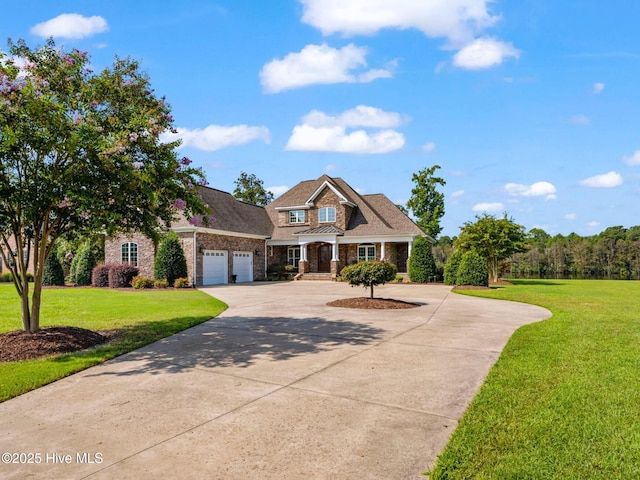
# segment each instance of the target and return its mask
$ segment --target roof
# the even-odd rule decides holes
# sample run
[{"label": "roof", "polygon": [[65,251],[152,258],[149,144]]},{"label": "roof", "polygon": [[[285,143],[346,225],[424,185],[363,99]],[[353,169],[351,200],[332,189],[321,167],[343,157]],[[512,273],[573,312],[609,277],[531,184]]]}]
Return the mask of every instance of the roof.
[{"label": "roof", "polygon": [[343,235],[344,231],[332,225],[323,226],[293,233],[296,235],[315,235],[322,234]]}]

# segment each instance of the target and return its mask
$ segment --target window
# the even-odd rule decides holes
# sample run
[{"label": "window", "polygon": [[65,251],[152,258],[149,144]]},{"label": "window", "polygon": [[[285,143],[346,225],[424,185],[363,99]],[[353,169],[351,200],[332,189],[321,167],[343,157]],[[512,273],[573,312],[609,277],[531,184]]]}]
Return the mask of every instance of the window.
[{"label": "window", "polygon": [[305,221],[305,211],[303,210],[295,210],[293,211],[289,211],[289,223],[304,223]]},{"label": "window", "polygon": [[292,265],[296,270],[299,266],[300,256],[301,251],[300,247],[289,247],[288,250],[288,264]]},{"label": "window", "polygon": [[319,222],[324,223],[328,223],[337,221],[336,220],[336,209],[333,207],[324,207],[319,209]]},{"label": "window", "polygon": [[372,261],[376,259],[376,252],[375,245],[371,244],[364,244],[358,246],[358,261]]},{"label": "window", "polygon": [[138,266],[138,244],[133,242],[128,242],[121,245],[121,263],[125,263],[134,266]]}]

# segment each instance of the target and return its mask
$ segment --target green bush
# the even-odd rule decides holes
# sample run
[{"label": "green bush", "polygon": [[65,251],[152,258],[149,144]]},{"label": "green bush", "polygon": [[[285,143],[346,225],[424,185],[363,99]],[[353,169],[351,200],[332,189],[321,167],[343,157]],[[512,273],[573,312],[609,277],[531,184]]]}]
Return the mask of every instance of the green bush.
[{"label": "green bush", "polygon": [[349,265],[343,268],[340,273],[341,277],[347,280],[350,285],[355,286],[359,286],[370,287],[370,298],[373,298],[374,286],[381,285],[394,280],[397,273],[397,266],[383,261],[362,261],[355,264]]},{"label": "green bush", "polygon": [[178,236],[175,232],[169,232],[160,242],[154,263],[154,277],[159,280],[166,279],[169,285],[173,285],[177,278],[188,276],[186,258]]},{"label": "green bush", "polygon": [[91,246],[87,241],[80,249],[80,250],[74,257],[71,264],[70,282],[75,284],[83,286],[92,284],[92,272],[96,262]]},{"label": "green bush", "polygon": [[63,267],[58,258],[56,251],[54,250],[49,255],[46,260],[44,269],[43,280],[43,285],[48,286],[63,286],[65,283],[65,279]]},{"label": "green bush", "polygon": [[474,251],[470,250],[462,255],[456,277],[456,285],[489,286],[489,273],[486,259],[484,259]]},{"label": "green bush", "polygon": [[444,266],[444,283],[447,285],[456,285],[457,274],[458,268],[463,255],[461,250],[457,249],[451,253]]},{"label": "green bush", "polygon": [[404,281],[404,277],[400,275],[397,275],[394,280],[397,283],[402,283]]},{"label": "green bush", "polygon": [[191,286],[189,281],[186,277],[182,277],[176,279],[173,284],[174,288],[188,288]]},{"label": "green bush", "polygon": [[11,272],[6,272],[0,276],[0,282],[7,283],[13,282],[12,281],[12,276]]},{"label": "green bush", "polygon": [[432,250],[432,244],[424,237],[418,237],[414,240],[409,261],[409,271],[408,271],[410,282],[427,283],[433,280],[436,274],[436,265]]},{"label": "green bush", "polygon": [[131,282],[131,286],[135,289],[146,289],[154,287],[154,280],[148,277],[138,275],[134,277]]},{"label": "green bush", "polygon": [[163,289],[168,287],[168,283],[167,280],[163,279],[159,280],[155,280],[153,283],[154,288],[159,289]]}]

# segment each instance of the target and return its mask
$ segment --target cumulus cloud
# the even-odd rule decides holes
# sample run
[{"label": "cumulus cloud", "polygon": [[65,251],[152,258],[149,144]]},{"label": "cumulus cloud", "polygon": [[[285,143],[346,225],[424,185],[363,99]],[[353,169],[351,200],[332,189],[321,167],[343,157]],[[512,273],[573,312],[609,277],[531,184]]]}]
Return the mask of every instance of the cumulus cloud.
[{"label": "cumulus cloud", "polygon": [[488,10],[489,0],[439,0],[435,1],[413,0],[300,0],[303,6],[302,21],[318,29],[325,35],[339,33],[345,36],[362,35],[373,35],[383,29],[418,29],[430,38],[446,37],[451,44],[461,45],[469,42],[476,34],[493,25],[499,20],[499,16],[491,15]]},{"label": "cumulus cloud", "polygon": [[266,188],[266,190],[272,192],[275,198],[276,198],[288,191],[291,187],[284,185],[280,185],[282,186],[273,186]]},{"label": "cumulus cloud", "polygon": [[453,60],[453,65],[465,69],[474,70],[485,69],[499,65],[507,58],[512,57],[518,59],[520,55],[520,51],[512,46],[512,44],[485,37],[477,39],[467,45],[454,55]]},{"label": "cumulus cloud", "polygon": [[34,26],[30,30],[32,34],[45,38],[51,37],[73,39],[79,39],[91,36],[100,33],[108,31],[109,27],[106,21],[103,17],[99,16],[86,17],[75,13],[65,13],[54,18],[38,24]]},{"label": "cumulus cloud", "polygon": [[531,185],[526,185],[514,183],[508,183],[505,185],[505,189],[509,195],[516,196],[532,197],[535,196],[545,196],[547,200],[552,200],[556,198],[556,189],[554,185],[548,182],[537,182]]},{"label": "cumulus cloud", "polygon": [[[402,116],[394,112],[386,112],[377,108],[360,105],[355,108],[334,116],[315,110],[304,116],[301,125],[295,126],[287,144],[286,150],[331,152],[361,154],[375,154],[386,153],[400,149],[404,146],[405,138],[401,133],[391,129],[400,125],[403,120]],[[376,128],[380,130],[373,132],[361,129],[350,132],[346,129],[355,127]]]},{"label": "cumulus cloud", "polygon": [[476,212],[495,212],[504,210],[504,204],[497,202],[495,203],[479,203],[473,206],[472,210]]},{"label": "cumulus cloud", "polygon": [[599,94],[604,90],[605,86],[605,84],[601,82],[598,82],[593,85],[593,93],[597,95],[598,94]]},{"label": "cumulus cloud", "polygon": [[596,175],[580,181],[580,185],[587,187],[594,188],[611,188],[619,186],[623,184],[623,177],[618,173],[614,171],[609,172],[604,174]]},{"label": "cumulus cloud", "polygon": [[623,159],[624,163],[631,166],[640,166],[640,150],[636,150],[632,155],[628,156],[624,156]]},{"label": "cumulus cloud", "polygon": [[274,93],[315,84],[358,83],[368,83],[380,78],[389,78],[393,76],[393,71],[396,64],[392,62],[383,69],[373,69],[361,71],[367,67],[365,58],[368,52],[366,48],[350,44],[340,49],[333,48],[325,44],[320,45],[307,45],[300,52],[291,53],[282,59],[275,59],[264,65],[259,75],[261,84],[265,93]]},{"label": "cumulus cloud", "polygon": [[261,140],[266,143],[270,143],[270,133],[267,127],[261,126],[249,126],[245,125],[227,126],[210,125],[203,129],[194,129],[178,128],[176,133],[169,133],[165,132],[162,136],[161,140],[166,143],[178,140],[182,140],[181,148],[186,147],[190,147],[205,151],[213,151],[232,146],[242,145],[255,140]]}]

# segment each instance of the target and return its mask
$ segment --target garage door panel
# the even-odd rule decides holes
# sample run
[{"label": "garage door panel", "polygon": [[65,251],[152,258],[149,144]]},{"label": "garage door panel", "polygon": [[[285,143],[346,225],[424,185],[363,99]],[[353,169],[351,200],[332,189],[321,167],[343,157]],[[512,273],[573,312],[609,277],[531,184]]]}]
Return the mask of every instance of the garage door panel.
[{"label": "garage door panel", "polygon": [[254,280],[253,275],[253,252],[244,251],[233,252],[233,273],[236,277],[236,282],[250,282]]},{"label": "garage door panel", "polygon": [[228,283],[228,253],[224,251],[207,250],[203,252],[203,285],[224,284]]}]

